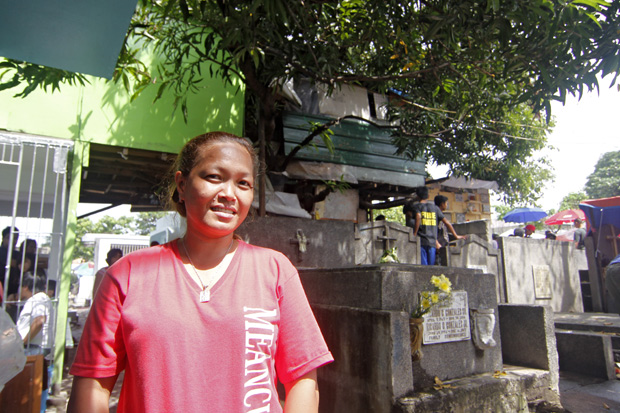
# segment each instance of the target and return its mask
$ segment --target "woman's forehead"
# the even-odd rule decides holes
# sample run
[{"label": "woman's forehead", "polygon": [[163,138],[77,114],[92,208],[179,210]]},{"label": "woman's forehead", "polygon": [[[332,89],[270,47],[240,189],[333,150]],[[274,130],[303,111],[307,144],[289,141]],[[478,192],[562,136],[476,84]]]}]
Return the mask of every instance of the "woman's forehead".
[{"label": "woman's forehead", "polygon": [[253,160],[245,147],[235,142],[216,142],[200,149],[199,155],[197,159],[196,166],[204,166],[203,162],[211,163],[215,163],[219,161],[224,162],[230,162],[240,167],[247,166],[251,172],[253,168]]}]

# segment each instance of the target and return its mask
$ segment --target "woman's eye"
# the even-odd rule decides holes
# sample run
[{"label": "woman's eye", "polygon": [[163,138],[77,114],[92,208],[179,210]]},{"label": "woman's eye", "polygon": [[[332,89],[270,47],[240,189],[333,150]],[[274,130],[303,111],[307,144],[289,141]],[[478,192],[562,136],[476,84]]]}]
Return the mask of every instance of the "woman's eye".
[{"label": "woman's eye", "polygon": [[252,187],[252,186],[251,182],[244,180],[240,181],[239,182],[239,186],[243,187],[241,188],[246,188],[251,189]]},{"label": "woman's eye", "polygon": [[217,180],[218,181],[220,180],[220,176],[216,174],[209,174],[205,176],[205,179],[213,181]]}]

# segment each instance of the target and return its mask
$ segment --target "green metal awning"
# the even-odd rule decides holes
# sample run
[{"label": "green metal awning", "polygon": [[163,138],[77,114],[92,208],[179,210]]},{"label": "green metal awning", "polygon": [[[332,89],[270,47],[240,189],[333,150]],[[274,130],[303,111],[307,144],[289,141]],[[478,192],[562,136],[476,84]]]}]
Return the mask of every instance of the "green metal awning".
[{"label": "green metal awning", "polygon": [[0,56],[80,73],[107,78],[111,77],[132,16],[136,7],[137,0],[0,0]]}]

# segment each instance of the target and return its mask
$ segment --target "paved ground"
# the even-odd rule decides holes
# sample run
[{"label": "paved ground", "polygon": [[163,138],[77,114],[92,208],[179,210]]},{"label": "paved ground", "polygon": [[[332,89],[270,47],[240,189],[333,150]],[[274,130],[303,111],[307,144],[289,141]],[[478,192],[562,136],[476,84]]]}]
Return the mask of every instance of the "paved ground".
[{"label": "paved ground", "polygon": [[564,408],[569,411],[575,413],[620,412],[620,380],[606,381],[565,373],[561,373],[560,382],[560,388],[561,402]]}]

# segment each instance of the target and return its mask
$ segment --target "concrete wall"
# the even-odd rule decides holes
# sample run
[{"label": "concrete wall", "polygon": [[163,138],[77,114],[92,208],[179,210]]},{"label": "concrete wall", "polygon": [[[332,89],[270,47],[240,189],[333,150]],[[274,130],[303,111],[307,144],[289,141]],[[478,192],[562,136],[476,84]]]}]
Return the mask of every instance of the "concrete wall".
[{"label": "concrete wall", "polygon": [[[246,241],[254,245],[271,248],[279,251],[286,255],[297,268],[338,267],[354,265],[355,254],[354,245],[354,223],[344,221],[319,221],[300,218],[274,217],[253,218],[249,217],[236,232]],[[297,230],[301,230],[307,241],[306,252],[300,252],[297,236]]]},{"label": "concrete wall", "polygon": [[320,412],[390,412],[395,400],[413,391],[413,382],[410,351],[408,315],[403,312],[368,310],[338,306],[313,305],[313,310],[328,345],[336,361],[319,369]]},{"label": "concrete wall", "polygon": [[413,237],[413,229],[394,222],[384,221],[377,221],[355,225],[355,265],[370,264],[378,264],[386,248],[397,248],[397,256],[400,263],[416,264],[420,264],[420,244],[417,237]]},{"label": "concrete wall", "polygon": [[554,314],[550,307],[546,306],[518,305],[501,304],[498,309],[502,341],[502,354],[504,363],[519,366],[546,370],[550,372],[550,383],[553,391],[557,393],[559,389],[559,366],[554,323]]},{"label": "concrete wall", "polygon": [[598,333],[594,333],[583,331],[568,331],[558,330],[556,333],[557,349],[559,357],[559,362],[560,370],[574,372],[582,375],[596,377],[606,380],[616,380],[616,375],[614,369],[614,356],[611,336]]},{"label": "concrete wall", "polygon": [[466,240],[460,241],[453,246],[449,246],[449,251],[448,258],[450,266],[457,267],[480,269],[485,273],[491,274],[495,276],[496,286],[497,284],[496,294],[498,302],[505,302],[504,286],[502,262],[502,257],[501,250],[495,248],[493,244],[475,234],[470,234]]},{"label": "concrete wall", "polygon": [[[133,101],[121,82],[117,84],[98,77],[86,76],[89,82],[86,86],[61,84],[60,91],[35,90],[26,98],[13,97],[24,86],[0,91],[0,129],[36,135],[118,146],[174,153],[178,153],[183,144],[190,138],[210,130],[223,130],[238,134],[243,134],[244,102],[244,85],[239,82],[228,86],[220,79],[206,76],[197,86],[203,92],[187,95],[188,118],[186,122],[180,109],[173,112],[174,95],[166,91],[158,101],[153,102],[160,84],[151,84]],[[154,59],[145,51],[139,58],[148,63]],[[208,73],[209,68],[205,63],[202,73]],[[150,69],[154,69],[157,62],[153,62]]]},{"label": "concrete wall", "polygon": [[[509,237],[499,239],[499,243],[502,250],[504,274],[505,295],[507,303],[549,305],[555,312],[583,312],[583,306],[580,282],[578,270],[583,260],[583,252],[577,250],[572,243],[552,240]],[[535,287],[535,273],[539,274],[539,289]]]},{"label": "concrete wall", "polygon": [[455,230],[459,235],[470,234],[474,234],[480,237],[485,241],[491,241],[492,237],[491,236],[490,224],[489,220],[477,220],[463,223],[459,223],[451,222]]}]

